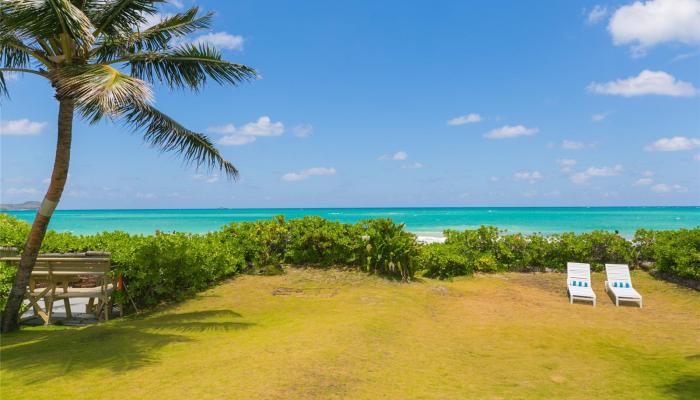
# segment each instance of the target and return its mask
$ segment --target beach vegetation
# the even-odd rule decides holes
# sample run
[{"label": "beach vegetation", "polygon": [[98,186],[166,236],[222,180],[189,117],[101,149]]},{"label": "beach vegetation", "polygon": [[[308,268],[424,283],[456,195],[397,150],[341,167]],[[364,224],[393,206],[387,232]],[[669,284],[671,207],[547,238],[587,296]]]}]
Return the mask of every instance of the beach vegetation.
[{"label": "beach vegetation", "polygon": [[[409,282],[417,275],[433,278],[446,279],[478,273],[542,271],[564,271],[568,261],[591,263],[593,271],[602,271],[605,263],[627,263],[633,268],[643,266],[683,278],[700,279],[700,228],[669,231],[639,231],[631,241],[611,232],[566,233],[548,236],[538,235],[509,234],[494,227],[487,227],[461,231],[445,230],[445,243],[418,244],[415,235],[388,219],[375,219],[352,224],[345,224],[313,216],[288,220],[279,215],[274,219],[232,223],[217,231],[201,234],[159,232],[154,235],[138,235],[117,231],[86,235],[49,231],[40,249],[44,253],[59,253],[93,251],[110,251],[115,275],[120,275],[127,284],[129,294],[138,306],[148,307],[166,301],[180,300],[227,278],[243,273],[268,275],[282,273],[284,265],[305,266],[317,268],[342,267]],[[0,214],[0,246],[13,246],[21,249],[30,225],[5,214]],[[3,288],[14,275],[14,268],[0,265],[0,294],[6,299]]]}]

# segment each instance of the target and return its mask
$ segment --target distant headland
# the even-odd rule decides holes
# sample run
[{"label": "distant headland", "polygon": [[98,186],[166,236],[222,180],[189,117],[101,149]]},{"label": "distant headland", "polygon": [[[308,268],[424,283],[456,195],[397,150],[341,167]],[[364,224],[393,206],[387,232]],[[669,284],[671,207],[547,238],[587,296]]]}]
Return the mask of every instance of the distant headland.
[{"label": "distant headland", "polygon": [[37,201],[28,201],[21,203],[0,203],[0,211],[15,210],[36,210],[40,208],[41,203]]}]

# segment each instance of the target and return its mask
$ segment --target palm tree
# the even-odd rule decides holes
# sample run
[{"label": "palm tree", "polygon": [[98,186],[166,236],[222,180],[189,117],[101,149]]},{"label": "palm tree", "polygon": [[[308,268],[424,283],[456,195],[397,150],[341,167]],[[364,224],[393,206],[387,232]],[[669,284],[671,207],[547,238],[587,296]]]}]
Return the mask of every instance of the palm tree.
[{"label": "palm tree", "polygon": [[166,0],[1,0],[0,5],[0,94],[9,97],[3,73],[33,74],[49,80],[59,104],[56,154],[50,184],[30,230],[8,300],[2,315],[1,331],[6,332],[18,329],[19,312],[28,281],[54,209],[61,199],[68,173],[74,112],[94,124],[106,118],[120,122],[130,130],[143,134],[145,141],[161,151],[171,151],[181,155],[185,162],[208,168],[218,168],[231,179],[237,178],[238,170],[223,157],[206,136],[187,129],[152,105],[150,84],[162,84],[171,88],[198,91],[210,80],[223,84],[235,84],[255,78],[256,73],[252,68],[223,60],[219,51],[210,45],[189,43],[184,36],[210,26],[212,13],[200,15],[197,7],[165,18],[147,28],[148,17],[157,16],[157,6]]}]

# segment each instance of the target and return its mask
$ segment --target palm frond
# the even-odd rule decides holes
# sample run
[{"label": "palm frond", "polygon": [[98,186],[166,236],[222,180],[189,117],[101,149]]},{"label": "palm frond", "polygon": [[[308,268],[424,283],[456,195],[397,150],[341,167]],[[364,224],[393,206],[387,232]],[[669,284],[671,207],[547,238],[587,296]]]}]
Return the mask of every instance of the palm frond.
[{"label": "palm frond", "polygon": [[95,65],[89,65],[65,67],[53,72],[51,78],[55,84],[58,97],[69,97],[75,100],[77,106],[82,115],[93,123],[99,121],[103,116],[114,117],[120,114],[124,108],[132,104],[139,106],[144,105],[152,100],[152,93],[148,85],[140,79],[129,76],[108,65],[99,64]]},{"label": "palm frond", "polygon": [[164,152],[174,152],[180,155],[186,163],[209,169],[218,169],[224,172],[227,177],[235,180],[238,176],[238,171],[235,166],[224,158],[206,135],[188,130],[171,118],[150,105],[142,104],[127,107],[122,115],[124,123],[137,132],[142,132],[144,141]]},{"label": "palm frond", "polygon": [[97,62],[108,62],[125,55],[141,52],[154,52],[167,50],[173,38],[187,35],[202,29],[207,29],[210,25],[213,14],[209,13],[197,18],[198,8],[194,7],[185,12],[173,15],[142,31],[136,31],[126,35],[120,35],[106,36],[104,40],[93,52]]},{"label": "palm frond", "polygon": [[147,21],[146,16],[157,14],[156,4],[166,2],[163,0],[115,0],[113,1],[105,1],[97,4],[91,8],[91,19],[96,27],[95,36],[103,33],[109,35],[121,35],[128,34],[133,31],[135,27],[143,24]]},{"label": "palm frond", "polygon": [[229,83],[235,85],[243,81],[251,80],[257,76],[256,71],[248,66],[233,63],[223,60],[219,51],[208,44],[202,43],[198,45],[186,44],[166,52],[148,52],[128,56],[122,59],[130,64],[132,75],[149,82],[156,83],[163,83],[175,88],[188,88],[195,91],[201,88],[209,77],[220,84]]},{"label": "palm frond", "polygon": [[5,98],[9,98],[9,94],[6,83],[4,75],[2,71],[0,71],[0,98],[5,97]]},{"label": "palm frond", "polygon": [[[80,47],[92,45],[94,39],[92,32],[94,28],[86,15],[69,0],[1,0],[0,5],[0,11],[4,27],[13,32],[37,38],[60,38],[62,34]],[[68,43],[64,43],[64,51],[72,51]]]},{"label": "palm frond", "polygon": [[25,46],[21,39],[9,32],[0,32],[0,67],[11,68],[23,68],[30,65],[30,55],[32,52],[37,50]]}]

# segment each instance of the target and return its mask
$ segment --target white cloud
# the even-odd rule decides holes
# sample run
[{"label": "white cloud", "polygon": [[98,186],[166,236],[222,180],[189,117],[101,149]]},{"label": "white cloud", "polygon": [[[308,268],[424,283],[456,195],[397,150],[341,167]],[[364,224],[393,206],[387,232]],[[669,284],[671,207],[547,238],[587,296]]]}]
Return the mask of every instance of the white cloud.
[{"label": "white cloud", "polygon": [[696,51],[691,51],[693,52],[688,52],[680,54],[674,57],[671,61],[672,62],[676,62],[692,58],[697,56],[700,52]]},{"label": "white cloud", "polygon": [[239,50],[243,50],[244,38],[239,35],[232,35],[225,32],[215,32],[198,36],[198,37],[191,42],[196,45],[202,43],[207,43],[220,49]]},{"label": "white cloud", "polygon": [[36,189],[32,188],[9,188],[5,190],[5,194],[12,196],[23,195],[38,195],[39,193],[40,192]]},{"label": "white cloud", "polygon": [[597,177],[604,177],[617,176],[622,172],[623,168],[621,165],[616,165],[612,167],[591,167],[584,171],[573,174],[570,178],[573,183],[578,184],[583,184],[587,182],[590,178]]},{"label": "white cloud", "polygon": [[170,4],[176,8],[178,9],[182,9],[184,6],[183,2],[180,0],[169,0],[169,4]]},{"label": "white cloud", "polygon": [[285,181],[292,182],[304,180],[310,177],[315,176],[321,176],[332,175],[336,174],[336,169],[327,167],[315,167],[311,168],[297,172],[290,172],[283,175],[281,179]]},{"label": "white cloud", "polygon": [[578,162],[574,159],[558,159],[557,162],[562,172],[569,172],[577,163]]},{"label": "white cloud", "polygon": [[644,55],[647,49],[659,44],[667,42],[678,42],[692,45],[700,42],[700,0],[651,0],[649,1],[636,1],[631,4],[623,6],[616,10],[610,20],[608,30],[612,36],[615,45],[631,45],[633,55],[639,56]]},{"label": "white cloud", "polygon": [[403,169],[420,169],[424,167],[424,165],[423,164],[419,162],[416,162],[412,164],[407,164],[402,166]]},{"label": "white cloud", "polygon": [[492,176],[488,179],[492,182],[496,182],[500,181],[500,178],[496,176]]},{"label": "white cloud", "polygon": [[587,146],[585,143],[568,140],[563,140],[561,144],[561,148],[567,150],[580,150],[586,148]]},{"label": "white cloud", "polygon": [[400,161],[404,161],[408,159],[408,154],[404,151],[398,151],[392,155],[384,154],[377,158],[380,160],[387,160]]},{"label": "white cloud", "polygon": [[561,196],[561,192],[558,189],[554,189],[554,190],[547,192],[543,193],[543,197],[553,198],[554,197],[559,197]]},{"label": "white cloud", "polygon": [[482,121],[482,117],[476,113],[471,113],[466,115],[456,117],[447,121],[447,124],[453,126],[457,126],[472,123],[478,122]]},{"label": "white cloud", "polygon": [[656,193],[687,192],[687,188],[683,186],[676,184],[667,184],[661,183],[655,185],[651,187],[651,190]]},{"label": "white cloud", "polygon": [[230,145],[235,146],[248,144],[254,142],[257,138],[253,136],[235,135],[230,136],[226,136],[220,139],[218,143],[222,145]]},{"label": "white cloud", "polygon": [[484,135],[485,138],[492,139],[499,139],[512,138],[522,136],[528,136],[533,135],[539,131],[538,128],[528,128],[522,125],[513,126],[505,125],[505,126],[492,130]]},{"label": "white cloud", "polygon": [[607,118],[610,113],[608,112],[604,112],[606,113],[598,113],[594,114],[591,116],[591,120],[594,122],[601,122]]},{"label": "white cloud", "polygon": [[608,11],[607,6],[595,5],[592,10],[588,14],[587,19],[587,23],[592,25],[598,23],[604,19],[608,15]]},{"label": "white cloud", "polygon": [[217,142],[222,145],[242,145],[254,142],[257,137],[269,137],[282,135],[284,131],[284,126],[282,122],[272,122],[269,116],[262,116],[255,122],[251,122],[244,125],[240,128],[236,127],[231,123],[221,126],[208,128],[209,131],[226,135]]},{"label": "white cloud", "polygon": [[153,193],[148,192],[144,193],[142,192],[138,192],[134,195],[138,198],[145,199],[152,199],[156,197],[157,196]]},{"label": "white cloud", "polygon": [[0,124],[0,135],[36,135],[40,133],[47,126],[47,122],[39,122],[31,121],[28,119],[21,119],[17,120],[1,121]]},{"label": "white cloud", "polygon": [[695,159],[693,160],[700,161],[700,154],[696,154],[693,158]]},{"label": "white cloud", "polygon": [[515,178],[513,179],[526,181],[530,183],[534,183],[543,178],[543,175],[538,171],[518,171],[520,172],[516,172],[513,176]]},{"label": "white cloud", "polygon": [[307,124],[301,124],[296,126],[292,128],[292,130],[295,136],[299,138],[306,138],[310,136],[313,132],[313,127],[311,124],[305,123]]},{"label": "white cloud", "polygon": [[280,122],[272,122],[268,116],[262,116],[255,122],[251,122],[246,124],[236,132],[248,136],[280,136],[284,131],[284,125]]},{"label": "white cloud", "polygon": [[613,95],[628,97],[650,95],[658,95],[680,97],[688,97],[693,96],[698,92],[692,83],[678,80],[673,76],[663,71],[657,71],[643,70],[638,76],[602,83],[592,82],[587,88],[588,91],[596,94]]},{"label": "white cloud", "polygon": [[214,183],[218,181],[219,180],[219,176],[215,174],[215,175],[196,174],[191,177],[195,180],[209,183]]},{"label": "white cloud", "polygon": [[645,178],[641,178],[634,182],[634,185],[637,186],[648,186],[654,183],[654,181],[652,178],[646,177]]},{"label": "white cloud", "polygon": [[658,140],[653,143],[646,146],[644,150],[651,151],[678,151],[689,150],[694,149],[700,147],[700,139],[683,137],[684,136],[677,136],[670,138],[662,138]]}]

